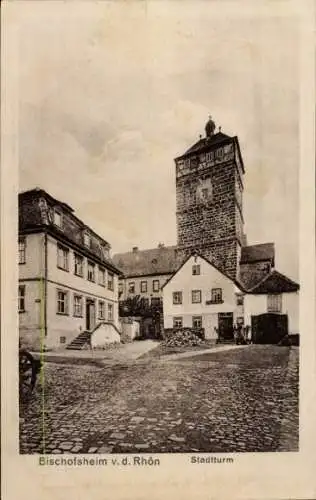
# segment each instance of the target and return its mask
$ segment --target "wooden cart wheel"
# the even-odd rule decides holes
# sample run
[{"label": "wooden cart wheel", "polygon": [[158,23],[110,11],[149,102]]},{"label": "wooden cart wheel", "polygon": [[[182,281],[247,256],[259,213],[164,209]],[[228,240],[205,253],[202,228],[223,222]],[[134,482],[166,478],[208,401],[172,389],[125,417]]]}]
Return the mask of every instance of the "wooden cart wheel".
[{"label": "wooden cart wheel", "polygon": [[25,350],[20,350],[19,355],[19,389],[21,398],[25,398],[31,394],[34,388],[36,381],[38,370],[38,364],[31,354]]}]

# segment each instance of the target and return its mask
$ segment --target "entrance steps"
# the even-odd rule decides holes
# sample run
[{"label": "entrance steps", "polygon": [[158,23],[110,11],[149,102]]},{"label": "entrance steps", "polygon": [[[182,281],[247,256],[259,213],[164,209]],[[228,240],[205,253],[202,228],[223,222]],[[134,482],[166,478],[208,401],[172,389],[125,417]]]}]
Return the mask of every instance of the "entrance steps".
[{"label": "entrance steps", "polygon": [[76,337],[67,345],[66,349],[71,350],[80,350],[84,349],[87,345],[90,346],[90,344],[91,332],[87,331],[83,331]]}]

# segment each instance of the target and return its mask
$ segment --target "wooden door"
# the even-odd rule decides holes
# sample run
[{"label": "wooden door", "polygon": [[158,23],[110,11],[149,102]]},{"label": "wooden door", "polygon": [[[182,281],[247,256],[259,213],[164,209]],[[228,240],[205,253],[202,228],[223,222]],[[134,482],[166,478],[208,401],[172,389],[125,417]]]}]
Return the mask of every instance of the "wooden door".
[{"label": "wooden door", "polygon": [[219,340],[234,340],[233,329],[233,313],[219,313],[218,316],[218,332]]},{"label": "wooden door", "polygon": [[88,331],[92,330],[95,326],[95,303],[93,300],[89,300],[89,298],[86,303],[86,328]]},{"label": "wooden door", "polygon": [[251,317],[252,329],[252,337],[254,343],[263,344],[276,344],[280,342],[288,333],[288,316],[280,314],[272,313],[267,313]]}]

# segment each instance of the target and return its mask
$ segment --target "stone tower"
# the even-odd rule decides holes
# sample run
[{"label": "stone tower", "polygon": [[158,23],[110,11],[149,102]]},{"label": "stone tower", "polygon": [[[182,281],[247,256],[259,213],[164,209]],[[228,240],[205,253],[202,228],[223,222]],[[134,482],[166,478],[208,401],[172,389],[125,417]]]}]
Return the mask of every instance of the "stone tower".
[{"label": "stone tower", "polygon": [[217,130],[211,116],[205,127],[206,136],[200,139],[181,156],[175,159],[176,169],[177,232],[178,250],[183,257],[195,250],[199,252],[232,277],[238,277],[241,248],[245,242],[242,200],[244,167],[237,136],[231,137]]}]

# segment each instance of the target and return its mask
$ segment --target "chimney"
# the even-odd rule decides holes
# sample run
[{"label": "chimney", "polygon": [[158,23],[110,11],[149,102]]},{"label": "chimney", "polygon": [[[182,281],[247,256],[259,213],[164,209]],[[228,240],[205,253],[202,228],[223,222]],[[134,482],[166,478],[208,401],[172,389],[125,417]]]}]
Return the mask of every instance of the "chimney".
[{"label": "chimney", "polygon": [[158,244],[158,248],[160,249],[165,247],[164,243],[159,242],[161,243]]},{"label": "chimney", "polygon": [[137,252],[138,251],[138,247],[136,246],[132,248],[133,253]]}]

